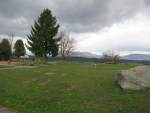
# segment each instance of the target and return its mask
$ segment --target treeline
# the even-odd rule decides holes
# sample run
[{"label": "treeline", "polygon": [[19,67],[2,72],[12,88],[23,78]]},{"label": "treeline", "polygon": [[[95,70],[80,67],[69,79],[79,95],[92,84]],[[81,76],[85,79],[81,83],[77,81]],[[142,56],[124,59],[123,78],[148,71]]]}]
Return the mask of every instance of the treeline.
[{"label": "treeline", "polygon": [[[56,17],[53,16],[51,11],[48,9],[44,9],[42,13],[40,15],[37,20],[35,20],[34,24],[31,28],[31,32],[30,33],[27,37],[28,37],[27,41],[28,45],[27,48],[34,54],[36,58],[41,58],[45,61],[47,61],[48,57],[46,56],[50,56],[54,57],[58,55],[60,55],[61,56],[63,60],[72,54],[72,52],[74,49],[75,42],[74,41],[72,38],[70,38],[69,34],[67,34],[63,32],[59,32],[60,25],[57,22]],[[104,63],[118,64],[120,60],[120,59],[119,55],[118,55],[113,52],[107,52],[103,54],[103,58],[102,59],[106,62]]]},{"label": "treeline", "polygon": [[[58,55],[62,57],[63,60],[67,57],[71,55],[74,49],[75,43],[73,39],[69,37],[71,36],[65,32],[60,32],[59,27],[60,29],[60,25],[58,24],[55,16],[53,16],[51,10],[47,9],[44,9],[43,11],[31,27],[31,31],[29,35],[27,35],[27,42],[26,46],[29,51],[34,55],[37,60],[40,60],[45,62],[48,60],[48,56],[55,57]],[[17,40],[13,48],[12,45],[12,40],[3,39],[0,44],[0,60],[7,60],[12,58],[15,57],[19,58],[20,56],[24,56],[26,52],[25,49],[24,44],[22,40]],[[103,54],[103,59],[105,62],[106,63],[111,63],[115,64],[119,63],[120,59],[119,55],[115,54],[113,53],[115,52],[107,52]]]},{"label": "treeline", "polygon": [[4,38],[3,38],[0,43],[0,59],[1,61],[13,59],[11,58],[19,58],[20,56],[24,56],[26,52],[23,41],[21,40],[17,40],[14,45],[13,47],[13,42],[11,40]]},{"label": "treeline", "polygon": [[1,41],[0,46],[0,60],[8,60],[15,57],[19,58],[20,56],[24,56],[26,52],[24,46],[34,55],[37,60],[46,61],[47,61],[48,56],[55,57],[58,55],[62,56],[62,60],[63,59],[71,54],[74,48],[74,41],[70,36],[69,34],[63,31],[60,32],[59,27],[60,29],[60,25],[57,22],[56,17],[54,17],[49,9],[44,9],[43,11],[38,18],[31,27],[31,31],[29,35],[27,35],[27,44],[24,45],[23,41],[21,40],[17,40],[13,48],[12,45],[12,40],[4,39]]}]

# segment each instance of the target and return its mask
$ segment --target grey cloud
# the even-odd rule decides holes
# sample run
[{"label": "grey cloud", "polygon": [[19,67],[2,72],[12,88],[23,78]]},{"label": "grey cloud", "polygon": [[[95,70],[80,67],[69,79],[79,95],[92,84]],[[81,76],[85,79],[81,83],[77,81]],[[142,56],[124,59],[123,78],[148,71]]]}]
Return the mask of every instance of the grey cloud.
[{"label": "grey cloud", "polygon": [[[143,8],[148,7],[149,1],[150,0],[39,0],[35,1],[27,0],[0,0],[0,34],[6,34],[13,33],[20,36],[24,36],[24,37],[29,33],[30,29],[30,27],[33,23],[34,19],[39,15],[43,8],[50,8],[56,16],[57,17],[60,24],[66,31],[75,32],[93,32],[98,30],[106,26],[108,26],[114,23],[119,22],[132,16],[139,11],[143,10]],[[18,19],[18,20],[19,21],[14,21]],[[19,20],[20,19],[25,19],[23,20]]]},{"label": "grey cloud", "polygon": [[[58,5],[58,7],[55,7],[55,12],[57,12],[58,17],[62,23],[66,25],[70,28],[72,28],[73,31],[86,32],[90,30],[91,31],[96,31],[103,27],[108,26],[116,22],[122,21],[123,20],[129,17],[134,15],[137,12],[141,10],[142,10],[143,6],[145,6],[145,2],[142,0],[83,0],[81,3],[80,0],[76,0],[75,2],[68,2],[71,0],[66,0],[65,2],[61,0],[55,0],[55,4],[61,4],[60,6]],[[79,28],[75,25],[79,24]],[[80,28],[82,29],[79,29]]]},{"label": "grey cloud", "polygon": [[30,30],[30,26],[32,25],[34,21],[40,13],[44,7],[45,9],[47,5],[43,4],[42,0],[39,2],[35,2],[28,0],[1,0],[0,3],[0,34],[4,34],[9,35],[11,33],[12,33],[18,36],[22,36],[24,37],[28,34]]}]

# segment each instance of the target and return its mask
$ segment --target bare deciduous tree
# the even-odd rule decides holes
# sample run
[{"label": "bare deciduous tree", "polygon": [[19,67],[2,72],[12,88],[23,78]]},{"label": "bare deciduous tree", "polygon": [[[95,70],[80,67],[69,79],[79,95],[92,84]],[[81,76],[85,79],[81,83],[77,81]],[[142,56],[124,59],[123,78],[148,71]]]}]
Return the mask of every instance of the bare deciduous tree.
[{"label": "bare deciduous tree", "polygon": [[116,55],[113,51],[108,51],[104,53],[103,52],[102,59],[103,59],[105,63],[116,64],[118,64],[120,61],[120,57],[117,53]]},{"label": "bare deciduous tree", "polygon": [[71,55],[74,49],[74,45],[75,41],[74,42],[73,38],[70,37],[70,35],[64,32],[61,32],[59,36],[60,40],[60,54],[64,60],[66,57]]},{"label": "bare deciduous tree", "polygon": [[13,51],[13,44],[15,35],[14,34],[10,34],[9,38],[8,39],[11,47],[11,51]]}]

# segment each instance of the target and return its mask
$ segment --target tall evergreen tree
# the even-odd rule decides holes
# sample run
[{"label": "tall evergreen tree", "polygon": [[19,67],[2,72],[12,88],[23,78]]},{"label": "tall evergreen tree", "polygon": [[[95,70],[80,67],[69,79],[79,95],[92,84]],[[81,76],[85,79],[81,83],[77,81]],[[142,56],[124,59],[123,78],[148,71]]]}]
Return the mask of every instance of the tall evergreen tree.
[{"label": "tall evergreen tree", "polygon": [[28,36],[28,40],[27,41],[28,43],[27,48],[38,57],[44,57],[46,61],[47,58],[47,55],[50,55],[54,57],[58,55],[58,43],[59,39],[57,37],[56,39],[57,32],[58,34],[59,24],[58,26],[57,21],[55,17],[54,17],[49,9],[44,9],[44,10],[38,18],[38,20],[34,22],[34,26],[31,27],[31,32]]},{"label": "tall evergreen tree", "polygon": [[3,39],[1,43],[0,44],[0,56],[1,60],[9,60],[11,56],[11,46],[8,40],[9,39]]},{"label": "tall evergreen tree", "polygon": [[14,54],[15,56],[19,58],[20,56],[24,56],[26,52],[25,49],[24,44],[22,40],[17,40],[14,46],[14,51],[15,49]]}]

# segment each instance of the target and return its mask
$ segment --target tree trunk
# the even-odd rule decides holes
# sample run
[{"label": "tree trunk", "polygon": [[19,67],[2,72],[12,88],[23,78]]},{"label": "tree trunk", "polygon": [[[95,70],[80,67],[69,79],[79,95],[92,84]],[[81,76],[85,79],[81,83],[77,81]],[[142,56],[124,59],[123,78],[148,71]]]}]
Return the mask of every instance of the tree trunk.
[{"label": "tree trunk", "polygon": [[47,56],[48,55],[44,54],[44,62],[45,64],[48,60]]}]

